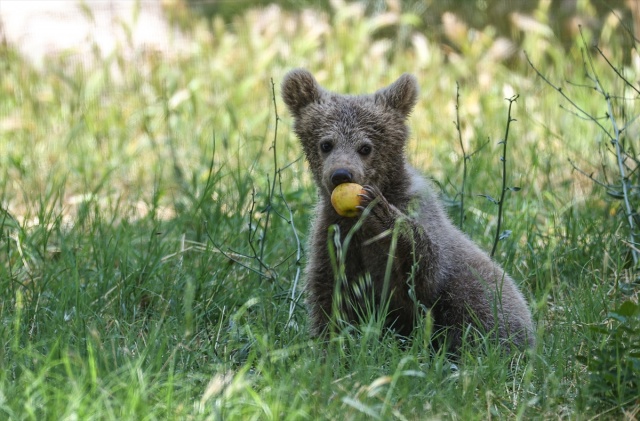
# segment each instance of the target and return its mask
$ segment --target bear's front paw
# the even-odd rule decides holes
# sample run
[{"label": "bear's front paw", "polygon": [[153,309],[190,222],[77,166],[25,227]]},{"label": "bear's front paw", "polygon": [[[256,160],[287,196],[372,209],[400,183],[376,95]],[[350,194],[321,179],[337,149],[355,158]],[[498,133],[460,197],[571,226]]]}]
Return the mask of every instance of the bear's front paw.
[{"label": "bear's front paw", "polygon": [[357,207],[360,212],[363,212],[371,203],[375,202],[374,207],[380,201],[384,199],[384,197],[378,188],[373,186],[368,185],[364,185],[362,188],[363,192],[357,195],[360,197],[360,205]]},{"label": "bear's front paw", "polygon": [[377,223],[381,224],[380,228],[386,229],[393,225],[394,216],[393,215],[392,207],[388,202],[379,189],[375,186],[365,185],[363,188],[363,193],[359,194],[360,200],[360,206],[357,207],[360,212],[364,212],[369,207],[370,216],[373,216]]}]

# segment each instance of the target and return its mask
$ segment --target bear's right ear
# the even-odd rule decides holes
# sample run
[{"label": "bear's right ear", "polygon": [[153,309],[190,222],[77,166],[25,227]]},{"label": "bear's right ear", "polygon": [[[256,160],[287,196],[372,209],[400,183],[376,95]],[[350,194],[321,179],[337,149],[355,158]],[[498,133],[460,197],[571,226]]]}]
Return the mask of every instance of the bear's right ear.
[{"label": "bear's right ear", "polygon": [[384,104],[389,107],[397,110],[405,116],[409,114],[415,105],[418,99],[418,83],[415,76],[405,73],[393,83],[387,87],[379,90],[374,94],[375,102]]},{"label": "bear's right ear", "polygon": [[281,86],[282,92],[282,97],[285,103],[294,116],[299,117],[301,109],[311,103],[320,100],[322,89],[310,72],[304,69],[293,69],[285,76]]}]

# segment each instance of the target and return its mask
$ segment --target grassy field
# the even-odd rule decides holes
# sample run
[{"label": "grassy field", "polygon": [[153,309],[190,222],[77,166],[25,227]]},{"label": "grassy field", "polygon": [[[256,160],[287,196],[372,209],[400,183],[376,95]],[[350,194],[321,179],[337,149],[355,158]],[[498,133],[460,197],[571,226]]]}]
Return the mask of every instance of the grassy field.
[{"label": "grassy field", "polygon": [[[619,142],[626,152],[625,163],[633,171],[638,151],[638,65],[624,64],[617,37],[627,35],[612,22],[599,41],[604,52],[620,71],[618,75],[594,49],[585,69],[585,46],[593,43],[588,31],[566,52],[547,31],[527,31],[521,46],[537,69],[562,91],[549,87],[520,53],[505,63],[490,53],[497,44],[491,29],[463,33],[455,49],[444,48],[413,29],[411,14],[368,15],[353,5],[329,15],[313,12],[286,12],[276,8],[246,12],[229,22],[192,20],[189,31],[191,43],[168,57],[149,52],[130,57],[122,53],[85,65],[58,54],[38,70],[5,45],[0,56],[0,418],[21,420],[270,419],[636,419],[640,414],[640,333],[639,286],[621,186],[618,162],[611,146],[612,116],[624,131]],[[415,73],[421,85],[421,98],[411,117],[410,161],[439,185],[453,217],[484,249],[491,250],[499,208],[481,194],[499,198],[502,187],[502,146],[509,98],[515,96],[506,158],[508,186],[522,189],[506,193],[503,227],[512,233],[498,244],[496,257],[516,279],[531,304],[537,327],[537,349],[510,358],[490,345],[466,347],[455,361],[429,345],[429,322],[418,328],[409,342],[402,342],[372,322],[323,345],[309,338],[301,291],[306,236],[316,194],[278,90],[285,71],[298,66],[308,67],[325,87],[344,93],[372,92],[406,72]],[[632,209],[638,209],[637,173],[627,174]],[[610,96],[599,95],[587,74],[597,75]],[[562,94],[581,107],[581,115]]]}]

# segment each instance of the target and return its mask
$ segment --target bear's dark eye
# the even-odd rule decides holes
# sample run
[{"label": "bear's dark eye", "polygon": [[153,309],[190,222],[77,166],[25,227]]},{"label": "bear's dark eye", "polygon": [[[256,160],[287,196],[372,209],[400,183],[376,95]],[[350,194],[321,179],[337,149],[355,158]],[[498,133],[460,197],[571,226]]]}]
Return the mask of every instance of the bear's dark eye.
[{"label": "bear's dark eye", "polygon": [[327,153],[331,151],[333,147],[333,145],[331,142],[327,141],[320,143],[320,147],[321,151]]},{"label": "bear's dark eye", "polygon": [[369,155],[372,151],[372,147],[369,145],[363,145],[358,151],[358,153],[364,156]]}]

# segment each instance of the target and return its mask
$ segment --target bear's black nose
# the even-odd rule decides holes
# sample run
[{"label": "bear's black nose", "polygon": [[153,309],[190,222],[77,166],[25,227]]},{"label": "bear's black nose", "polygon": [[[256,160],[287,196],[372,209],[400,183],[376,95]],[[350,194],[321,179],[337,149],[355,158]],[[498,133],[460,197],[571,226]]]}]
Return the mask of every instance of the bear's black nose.
[{"label": "bear's black nose", "polygon": [[338,169],[333,173],[331,177],[331,181],[335,187],[336,186],[340,184],[351,182],[353,178],[351,173],[346,169]]}]

